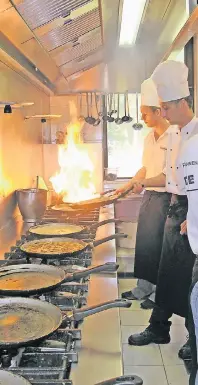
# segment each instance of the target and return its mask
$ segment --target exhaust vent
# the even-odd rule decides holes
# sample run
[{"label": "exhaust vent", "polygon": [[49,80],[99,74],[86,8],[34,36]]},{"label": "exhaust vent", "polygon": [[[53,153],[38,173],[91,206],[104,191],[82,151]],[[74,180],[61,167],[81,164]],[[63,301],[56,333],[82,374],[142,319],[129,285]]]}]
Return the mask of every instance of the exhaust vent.
[{"label": "exhaust vent", "polygon": [[25,0],[16,7],[25,20],[31,29],[34,29],[39,27],[52,21],[57,18],[62,17],[66,17],[74,10],[87,4],[91,2],[91,0]]}]

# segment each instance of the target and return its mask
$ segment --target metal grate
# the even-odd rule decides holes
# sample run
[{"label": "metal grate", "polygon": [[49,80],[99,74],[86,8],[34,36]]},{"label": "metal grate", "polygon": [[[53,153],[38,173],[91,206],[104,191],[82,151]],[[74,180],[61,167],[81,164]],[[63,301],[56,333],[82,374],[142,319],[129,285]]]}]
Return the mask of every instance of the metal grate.
[{"label": "metal grate", "polygon": [[100,32],[87,41],[83,42],[82,44],[78,43],[73,47],[69,49],[65,50],[59,54],[55,56],[54,55],[54,59],[59,67],[60,66],[61,66],[80,57],[88,55],[90,52],[95,51],[102,45],[102,41],[101,34]]},{"label": "metal grate", "polygon": [[74,74],[83,70],[84,71],[90,69],[90,68],[95,66],[102,62],[103,58],[103,50],[101,49],[100,48],[97,52],[85,58],[80,58],[83,60],[79,61],[73,61],[61,67],[61,71],[65,77],[68,77]]},{"label": "metal grate", "polygon": [[72,10],[76,9],[85,5],[91,2],[91,0],[23,0],[23,2],[18,5],[16,4],[18,10],[31,29],[34,29],[39,27],[50,22],[55,19],[61,17],[65,17],[69,15]]},{"label": "metal grate", "polygon": [[76,39],[90,31],[100,26],[100,22],[99,7],[91,11],[82,16],[75,19],[69,23],[66,24],[51,31],[44,35],[40,39],[41,42],[49,52],[56,48],[67,43]]}]

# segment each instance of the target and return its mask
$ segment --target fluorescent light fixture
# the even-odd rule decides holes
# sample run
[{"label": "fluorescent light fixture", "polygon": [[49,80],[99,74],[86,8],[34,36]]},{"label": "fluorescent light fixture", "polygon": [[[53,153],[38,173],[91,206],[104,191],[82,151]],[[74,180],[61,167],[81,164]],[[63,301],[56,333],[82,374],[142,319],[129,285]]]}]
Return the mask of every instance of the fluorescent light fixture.
[{"label": "fluorescent light fixture", "polygon": [[132,45],[135,43],[139,27],[147,0],[124,0],[123,3],[122,17],[120,35],[119,45]]}]

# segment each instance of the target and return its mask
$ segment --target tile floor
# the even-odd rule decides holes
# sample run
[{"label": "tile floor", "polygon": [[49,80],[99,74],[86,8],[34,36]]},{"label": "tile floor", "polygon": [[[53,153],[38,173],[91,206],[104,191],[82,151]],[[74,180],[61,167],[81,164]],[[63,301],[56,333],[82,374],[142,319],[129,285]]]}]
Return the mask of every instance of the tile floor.
[{"label": "tile floor", "polygon": [[[173,324],[171,328],[171,343],[166,345],[157,345],[153,344],[143,347],[130,346],[127,342],[129,334],[140,332],[147,326],[151,311],[149,310],[141,310],[139,301],[133,301],[131,309],[120,309],[122,338],[124,375],[134,374],[139,375],[143,380],[145,385],[188,385],[189,377],[182,361],[178,358],[177,353],[179,349],[186,340],[186,331],[183,319],[177,316],[173,316],[172,320]],[[123,270],[128,264],[133,265],[133,249],[118,249],[118,260],[120,264],[120,268]],[[136,285],[136,279],[119,279],[119,294],[130,289]]]}]

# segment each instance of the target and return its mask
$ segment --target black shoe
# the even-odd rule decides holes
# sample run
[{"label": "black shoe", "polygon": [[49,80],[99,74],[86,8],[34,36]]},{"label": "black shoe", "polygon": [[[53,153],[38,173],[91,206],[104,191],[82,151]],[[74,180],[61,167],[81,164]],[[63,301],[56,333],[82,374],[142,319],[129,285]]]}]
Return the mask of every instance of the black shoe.
[{"label": "black shoe", "polygon": [[130,300],[136,300],[138,299],[134,296],[132,291],[126,291],[128,292],[123,292],[121,295],[122,298]]},{"label": "black shoe", "polygon": [[187,341],[180,349],[178,353],[178,357],[184,360],[190,360],[192,357],[191,350],[189,342],[189,340],[187,340]]},{"label": "black shoe", "polygon": [[152,326],[149,326],[142,332],[138,334],[134,334],[132,335],[128,338],[128,342],[130,345],[141,346],[147,345],[151,343],[162,344],[168,344],[170,341],[170,337],[169,333],[161,335],[154,333],[154,332],[151,327]]},{"label": "black shoe", "polygon": [[151,301],[153,300],[147,299],[143,301],[140,305],[141,308],[144,309],[153,309],[155,305],[155,302]]}]

